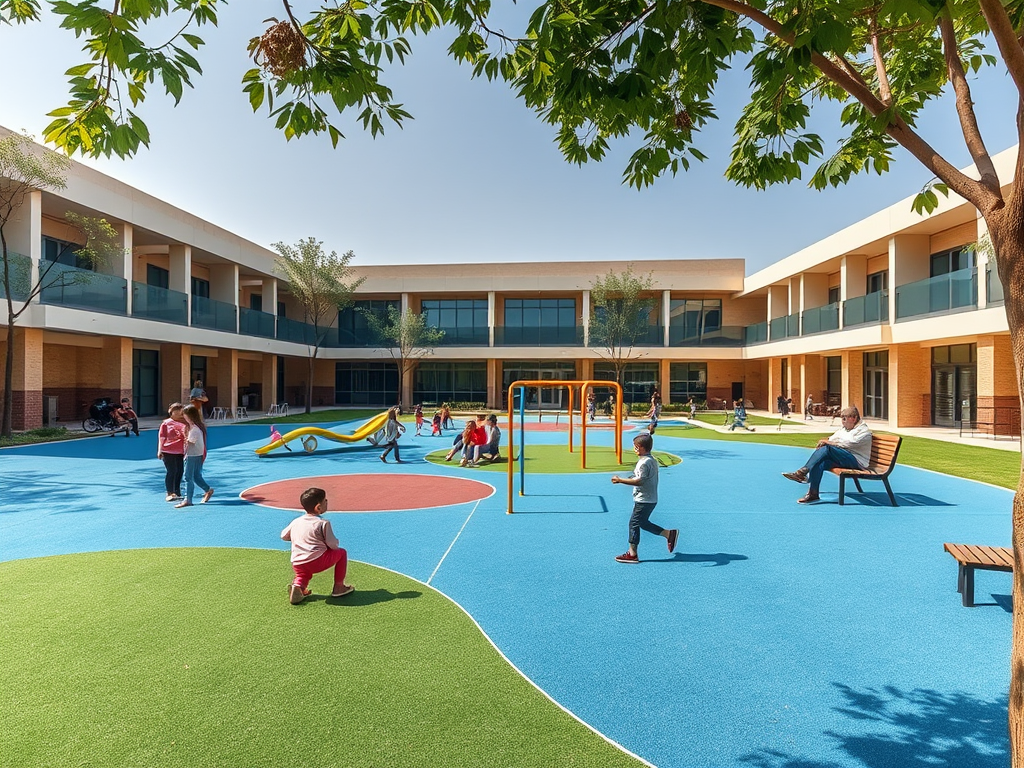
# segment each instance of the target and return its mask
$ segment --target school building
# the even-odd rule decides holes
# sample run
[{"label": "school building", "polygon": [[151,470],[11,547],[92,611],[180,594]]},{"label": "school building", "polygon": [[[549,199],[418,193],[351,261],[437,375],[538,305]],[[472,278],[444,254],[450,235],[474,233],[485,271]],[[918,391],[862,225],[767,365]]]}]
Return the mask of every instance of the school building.
[{"label": "school building", "polygon": [[[381,406],[397,401],[398,366],[370,335],[364,312],[394,306],[426,314],[430,324],[445,331],[442,342],[418,362],[401,395],[402,403],[481,403],[492,409],[506,407],[506,386],[516,379],[614,379],[614,366],[588,336],[592,281],[610,270],[652,274],[654,309],[624,371],[625,399],[646,401],[652,386],[659,386],[666,402],[749,400],[755,408],[775,410],[778,394],[790,396],[799,412],[809,393],[815,402],[857,405],[877,427],[954,426],[965,420],[992,434],[1019,434],[1019,404],[1001,286],[984,248],[975,247],[985,228],[972,207],[953,195],[929,216],[912,213],[910,197],[748,277],[743,259],[704,259],[370,266],[355,265],[355,274],[365,277],[354,306],[340,313],[314,363],[312,405]],[[31,300],[11,339],[0,329],[0,346],[14,344],[13,406],[16,430],[53,422],[80,423],[95,397],[130,396],[141,416],[162,413],[168,402],[185,399],[194,378],[204,380],[212,407],[264,411],[273,403],[305,406],[311,329],[287,284],[274,270],[274,252],[76,162],[64,190],[33,192],[6,230],[14,270],[83,271],[73,251],[81,236],[63,218],[68,211],[107,219],[117,230],[125,256],[63,287],[49,288]],[[564,405],[564,390],[544,389],[532,394],[531,407],[552,408]],[[1002,178],[1012,178],[1012,150],[995,158]]]}]

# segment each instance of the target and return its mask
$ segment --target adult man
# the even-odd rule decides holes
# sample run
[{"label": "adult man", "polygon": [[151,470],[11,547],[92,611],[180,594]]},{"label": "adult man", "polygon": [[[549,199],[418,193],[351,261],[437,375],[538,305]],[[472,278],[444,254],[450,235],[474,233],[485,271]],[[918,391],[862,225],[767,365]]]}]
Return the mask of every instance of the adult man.
[{"label": "adult man", "polygon": [[202,416],[205,418],[206,414],[204,408],[205,405],[208,401],[208,397],[206,392],[203,387],[203,381],[197,377],[189,396],[192,405],[196,406]]},{"label": "adult man", "polygon": [[802,483],[809,483],[810,487],[807,493],[798,503],[809,503],[819,500],[819,488],[821,479],[825,471],[837,467],[855,469],[869,466],[872,440],[871,431],[861,419],[858,408],[850,406],[840,413],[842,427],[827,439],[818,442],[817,447],[803,467],[793,472],[782,473],[784,477]]}]

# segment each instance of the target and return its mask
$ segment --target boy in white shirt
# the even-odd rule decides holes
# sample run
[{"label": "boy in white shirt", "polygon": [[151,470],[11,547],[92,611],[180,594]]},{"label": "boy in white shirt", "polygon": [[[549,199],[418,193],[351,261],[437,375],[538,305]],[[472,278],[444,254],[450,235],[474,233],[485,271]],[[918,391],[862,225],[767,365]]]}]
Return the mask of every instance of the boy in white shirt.
[{"label": "boy in white shirt", "polygon": [[810,487],[807,493],[798,503],[809,503],[819,500],[819,488],[821,479],[825,471],[838,467],[851,469],[866,468],[870,462],[872,439],[871,431],[861,419],[858,408],[852,406],[843,410],[840,415],[842,426],[831,437],[819,441],[817,447],[803,467],[793,472],[784,472],[782,476],[800,483],[809,483]]},{"label": "boy in white shirt", "polygon": [[330,597],[341,597],[354,592],[354,587],[345,583],[347,568],[347,553],[333,532],[330,522],[321,518],[328,508],[326,491],[314,487],[302,492],[300,502],[305,512],[303,516],[292,521],[281,533],[281,539],[291,542],[291,562],[296,576],[289,588],[289,599],[292,604],[299,604],[312,592],[307,587],[312,575],[334,567],[334,586]]},{"label": "boy in white shirt", "polygon": [[613,484],[625,484],[633,487],[634,508],[629,523],[629,548],[627,552],[616,557],[616,561],[624,563],[638,563],[638,549],[641,529],[666,538],[669,554],[674,551],[678,535],[678,529],[664,529],[649,520],[658,500],[657,490],[658,484],[658,462],[651,454],[653,439],[650,434],[643,433],[634,438],[634,450],[639,457],[632,477],[626,478],[614,476],[610,479]]}]

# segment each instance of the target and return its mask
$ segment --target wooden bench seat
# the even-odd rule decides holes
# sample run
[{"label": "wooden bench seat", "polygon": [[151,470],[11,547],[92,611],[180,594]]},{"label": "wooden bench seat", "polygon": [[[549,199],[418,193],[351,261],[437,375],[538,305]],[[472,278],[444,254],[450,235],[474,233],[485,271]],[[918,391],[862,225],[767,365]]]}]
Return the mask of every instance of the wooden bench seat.
[{"label": "wooden bench seat", "polygon": [[1013,572],[1013,553],[1011,548],[945,543],[943,548],[958,561],[958,576],[957,589],[962,598],[962,604],[966,607],[974,607],[974,573],[976,569]]},{"label": "wooden bench seat", "polygon": [[844,504],[846,478],[852,478],[858,491],[864,493],[859,480],[879,480],[883,482],[892,506],[899,506],[888,481],[888,477],[894,469],[901,444],[902,438],[895,435],[873,434],[869,465],[866,469],[833,468],[831,472],[839,477],[839,505]]}]

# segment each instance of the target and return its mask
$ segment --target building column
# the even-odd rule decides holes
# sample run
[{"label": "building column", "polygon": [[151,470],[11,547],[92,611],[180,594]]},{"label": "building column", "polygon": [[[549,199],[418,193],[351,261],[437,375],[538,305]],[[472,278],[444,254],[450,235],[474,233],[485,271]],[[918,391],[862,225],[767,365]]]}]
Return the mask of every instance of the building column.
[{"label": "building column", "polygon": [[187,300],[186,304],[188,324],[192,323],[191,265],[192,260],[191,245],[171,244],[168,249],[169,261],[169,289],[186,294]]},{"label": "building column", "polygon": [[[489,291],[487,295],[488,306],[487,307],[487,319],[489,339],[488,344],[489,347],[494,347],[495,339],[496,313],[496,299],[494,291]],[[494,402],[492,399],[488,402]]]},{"label": "building column", "polygon": [[23,203],[16,211],[5,229],[5,234],[9,251],[28,257],[31,261],[30,274],[31,286],[36,285],[39,279],[39,263],[42,257],[42,211],[41,192],[37,190],[29,193],[25,198]]},{"label": "building column", "polygon": [[671,365],[672,361],[668,359],[661,359],[659,367],[659,389],[662,395],[663,404],[670,403],[671,391]]},{"label": "building column", "polygon": [[[6,343],[13,343],[12,391],[8,394],[12,400],[12,428],[17,431],[43,427],[43,330],[38,328],[23,328],[15,327],[12,341],[9,337]],[[0,346],[0,351],[6,353],[5,344]],[[0,404],[4,400],[0,395]]]},{"label": "building column", "polygon": [[[987,272],[990,260],[994,271],[996,266],[986,221],[979,212],[977,219],[977,245],[975,249],[976,275],[978,306],[978,310],[987,308],[988,300],[988,287]],[[998,272],[994,277],[998,281]]]},{"label": "building column", "polygon": [[778,409],[777,398],[779,393],[783,393],[785,389],[785,382],[782,381],[782,358],[774,357],[768,360],[768,393],[767,397],[766,410],[771,413],[778,413]]},{"label": "building column", "polygon": [[118,400],[123,397],[133,398],[133,342],[131,338],[117,337],[104,337],[101,367],[101,385],[107,396],[114,397]]},{"label": "building column", "polygon": [[[671,305],[671,290],[664,290],[662,293],[662,301],[661,320],[663,327],[663,347],[670,347],[670,327]],[[667,388],[661,391],[668,392]],[[663,380],[667,381],[667,378]]]},{"label": "building column", "polygon": [[161,398],[166,405],[175,402],[187,403],[189,393],[191,389],[191,346],[187,344],[163,343],[160,350]]},{"label": "building column", "polygon": [[503,382],[501,361],[493,358],[489,358],[486,365],[487,377],[487,400],[488,408],[496,410],[501,409],[503,392],[502,387]]},{"label": "building column", "polygon": [[888,423],[894,427],[909,427],[926,426],[931,423],[931,350],[916,344],[900,344],[889,347],[889,384]]},{"label": "building column", "polygon": [[590,347],[590,331],[591,309],[591,299],[590,290],[584,290],[582,293],[582,311],[581,320],[583,327],[584,347]]},{"label": "building column", "polygon": [[109,265],[101,265],[101,271],[121,278],[126,281],[126,310],[128,315],[132,315],[133,299],[133,225],[124,222],[113,225],[117,235],[117,244],[121,252]]},{"label": "building column", "polygon": [[799,403],[794,396],[794,405],[798,406],[800,412],[805,413],[806,400],[808,393],[812,396],[815,402],[823,402],[825,386],[824,381],[824,361],[821,355],[804,355],[801,363],[800,380],[800,398]]},{"label": "building column", "polygon": [[1019,434],[1020,414],[1021,405],[1018,390],[1010,337],[1006,335],[978,337],[977,342],[977,419],[980,424],[991,424],[993,435]]},{"label": "building column", "polygon": [[897,288],[906,284],[926,279],[930,276],[930,235],[897,235],[889,239],[889,324],[897,322]]},{"label": "building column", "polygon": [[402,292],[400,299],[400,311],[404,316],[410,309],[410,294],[407,292]]},{"label": "building column", "polygon": [[234,413],[238,405],[238,351],[233,349],[220,349],[215,359],[216,371],[213,377],[216,388],[216,403],[211,403],[209,407],[217,406],[227,408]]},{"label": "building column", "polygon": [[842,407],[856,406],[863,415],[863,352],[859,350],[843,350],[842,355]]},{"label": "building column", "polygon": [[[218,264],[209,266],[210,276],[210,299],[235,306],[235,333],[238,329],[239,273],[238,264]],[[237,400],[237,392],[233,395]]]},{"label": "building column", "polygon": [[263,307],[262,311],[277,316],[278,292],[278,281],[276,277],[263,277],[261,290],[262,302]]},{"label": "building column", "polygon": [[[277,384],[276,380],[278,364],[278,357],[273,354],[265,353],[262,356],[261,367],[261,408],[264,412],[269,411],[270,405],[276,403]],[[276,296],[274,306],[276,310]],[[276,293],[276,281],[275,283],[275,295]]]}]

